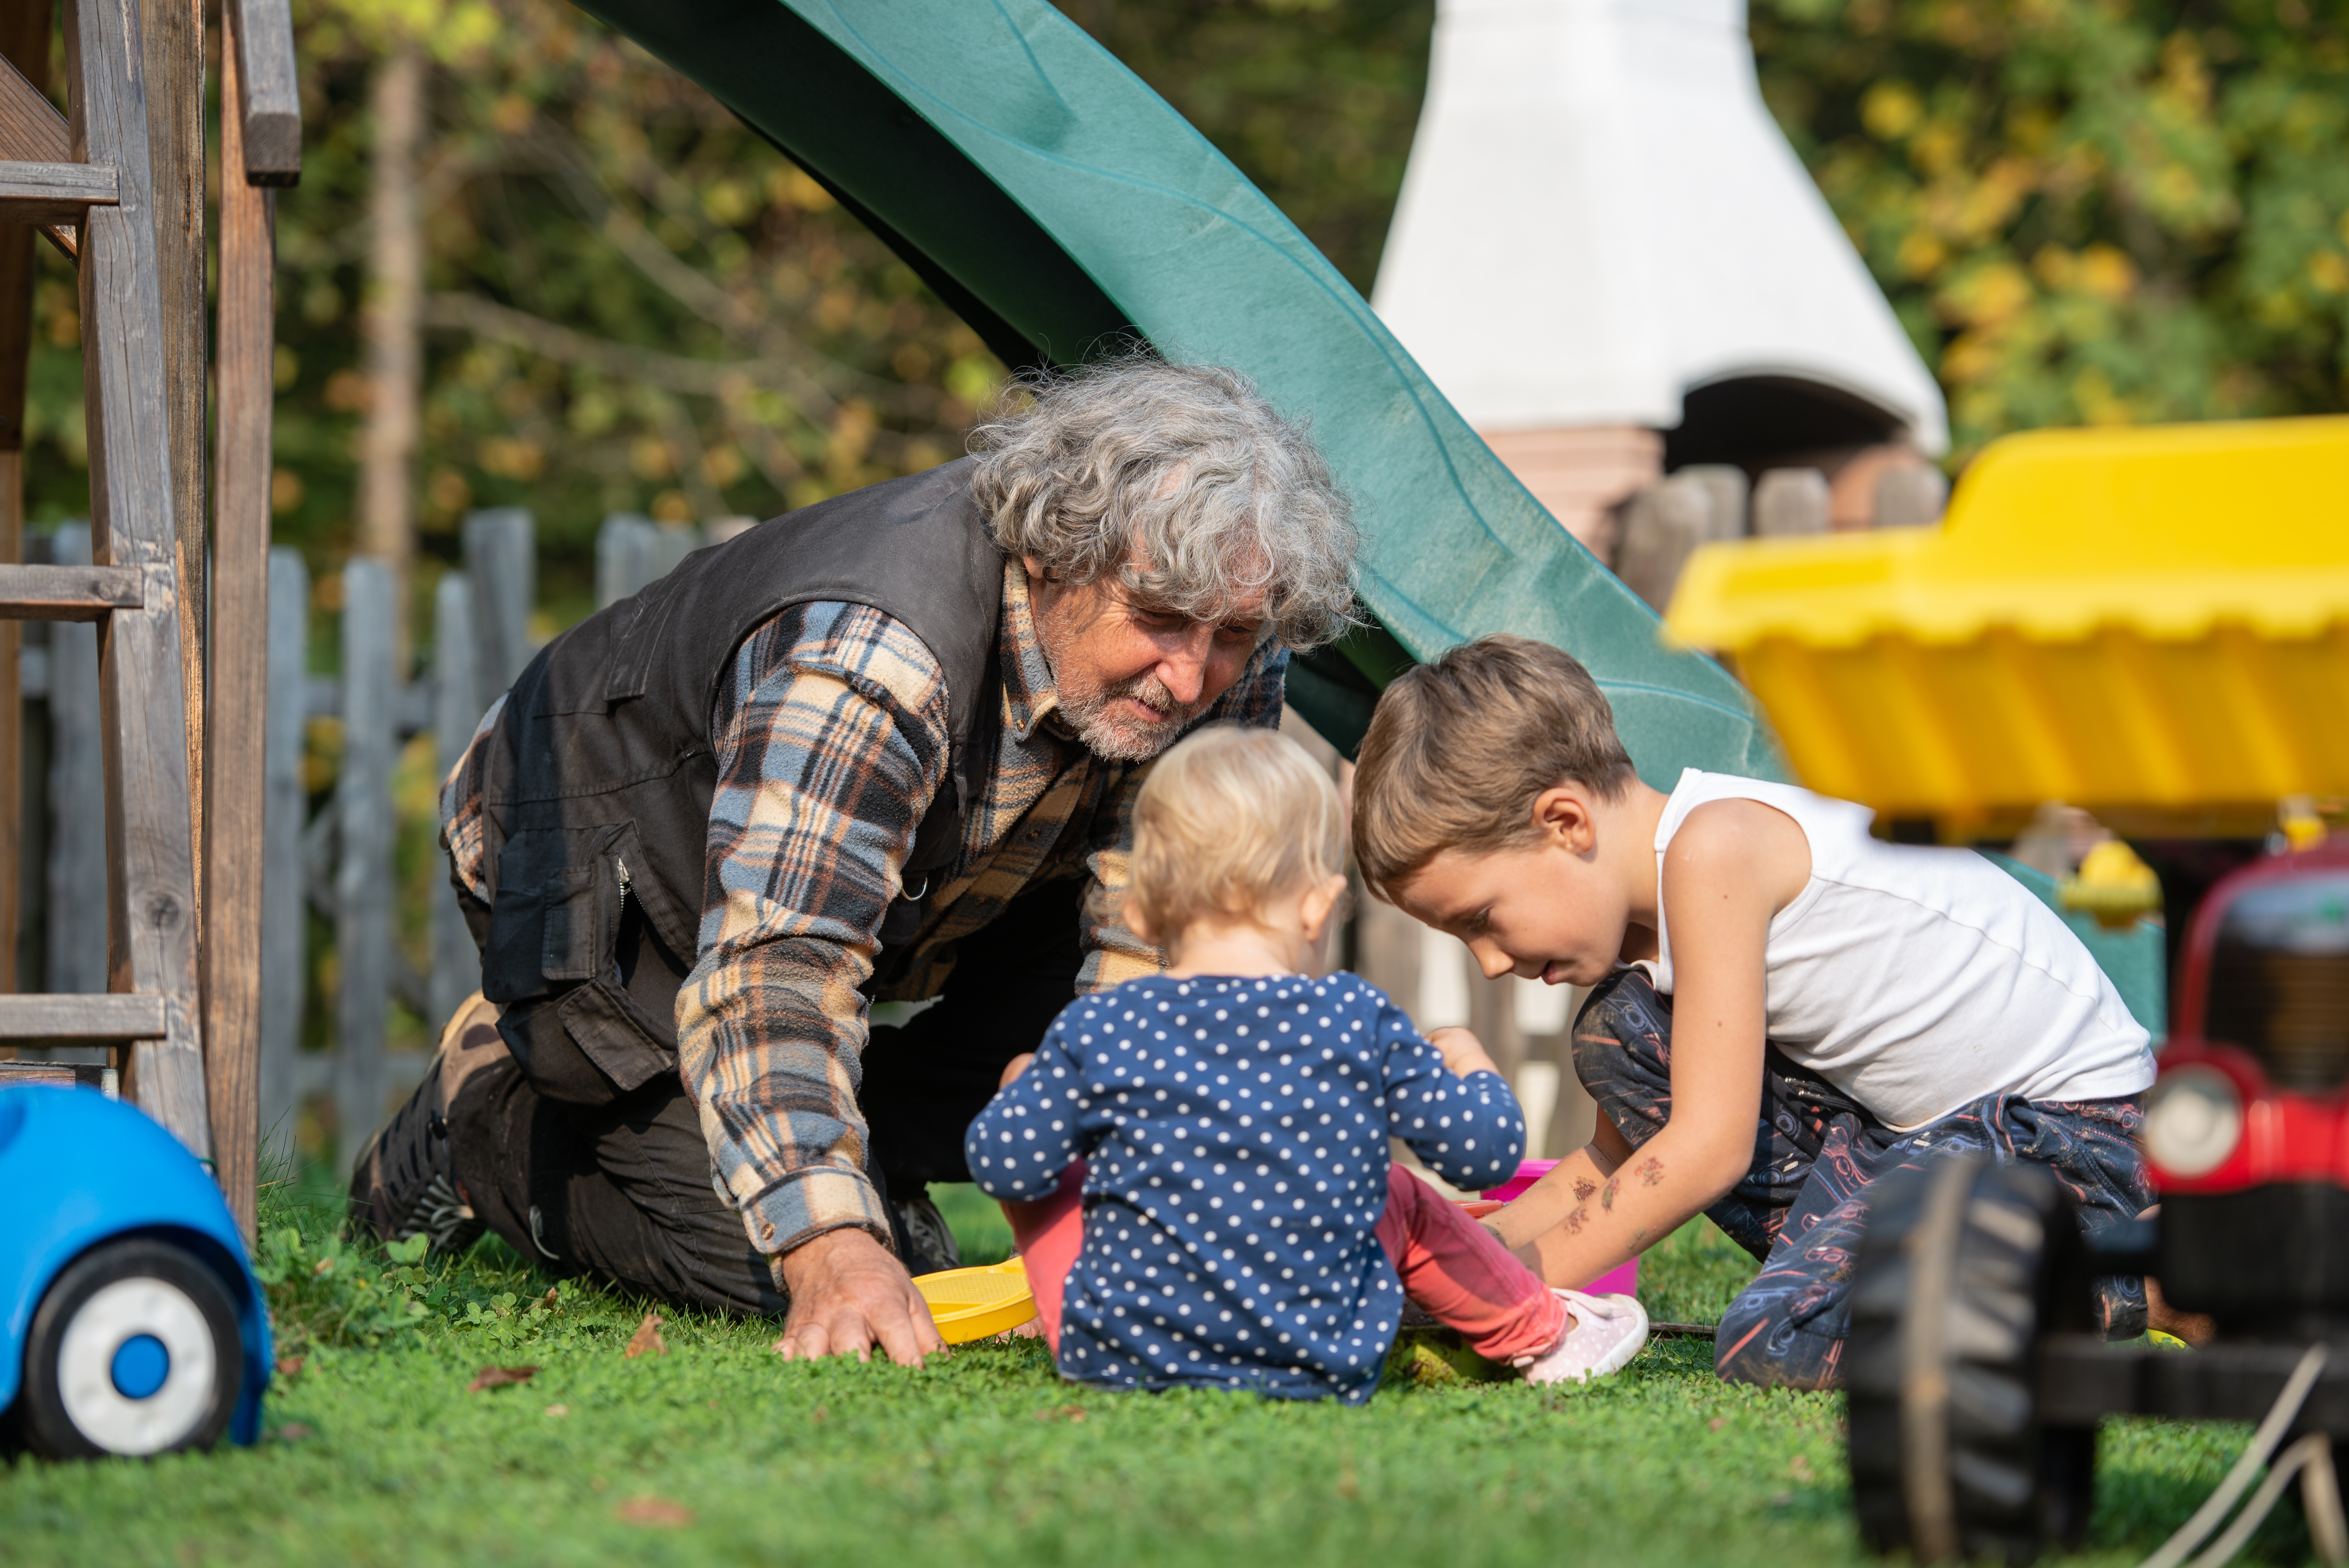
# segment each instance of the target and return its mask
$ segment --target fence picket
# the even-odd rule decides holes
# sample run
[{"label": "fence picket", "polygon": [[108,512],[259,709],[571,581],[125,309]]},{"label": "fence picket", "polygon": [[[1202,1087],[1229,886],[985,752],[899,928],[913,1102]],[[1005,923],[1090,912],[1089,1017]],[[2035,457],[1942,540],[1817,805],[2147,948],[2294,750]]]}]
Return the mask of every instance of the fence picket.
[{"label": "fence picket", "polygon": [[476,647],[477,717],[511,686],[531,657],[528,619],[535,600],[535,549],[533,516],[523,508],[497,508],[471,512],[464,523],[464,550],[467,573],[471,582],[477,628]]},{"label": "fence picket", "polygon": [[[444,779],[471,739],[481,713],[472,584],[465,573],[448,573],[439,581],[434,602],[433,720],[436,780]],[[446,875],[432,877],[428,1028],[438,1030],[480,984],[479,954]]]},{"label": "fence picket", "polygon": [[632,513],[613,513],[606,516],[598,528],[595,545],[595,601],[598,610],[636,593],[647,582],[657,528],[647,517]]},{"label": "fence picket", "polygon": [[305,724],[310,578],[300,552],[280,546],[270,551],[267,702],[264,770],[264,851],[262,960],[261,1127],[264,1143],[289,1149],[301,1090],[298,1056],[307,980],[306,946],[307,923],[302,844],[308,799],[302,770]]},{"label": "fence picket", "polygon": [[339,1163],[347,1166],[384,1112],[384,1045],[391,989],[394,810],[391,785],[397,757],[392,584],[389,573],[379,562],[356,558],[345,567],[342,630],[344,753],[337,790],[338,861],[335,882],[339,975],[336,1007],[336,1103]]}]

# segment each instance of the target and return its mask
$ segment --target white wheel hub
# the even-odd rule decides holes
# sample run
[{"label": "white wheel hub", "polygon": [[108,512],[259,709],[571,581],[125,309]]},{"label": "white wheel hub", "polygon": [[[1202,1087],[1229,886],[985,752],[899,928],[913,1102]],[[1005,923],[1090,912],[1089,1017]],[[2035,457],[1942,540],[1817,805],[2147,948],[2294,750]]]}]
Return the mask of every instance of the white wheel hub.
[{"label": "white wheel hub", "polygon": [[[112,1454],[139,1457],[163,1451],[187,1437],[201,1423],[212,1402],[219,1370],[212,1333],[201,1307],[179,1286],[154,1277],[119,1279],[98,1289],[77,1312],[62,1337],[57,1367],[60,1401],[76,1428],[94,1445]],[[160,1381],[136,1398],[118,1385],[118,1360],[130,1342],[143,1338],[160,1342],[164,1360]],[[151,1361],[151,1350],[136,1346],[130,1356]],[[152,1378],[134,1381],[134,1393]]]}]

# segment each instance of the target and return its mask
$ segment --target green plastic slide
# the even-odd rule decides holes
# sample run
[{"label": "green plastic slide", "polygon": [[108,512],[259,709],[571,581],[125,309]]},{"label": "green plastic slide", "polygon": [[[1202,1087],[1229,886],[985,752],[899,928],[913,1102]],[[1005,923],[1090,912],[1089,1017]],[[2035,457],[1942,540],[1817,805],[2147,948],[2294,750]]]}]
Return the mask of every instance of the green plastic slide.
[{"label": "green plastic slide", "polygon": [[[1411,663],[1490,631],[1515,631],[1573,651],[1607,690],[1625,742],[1646,780],[1669,790],[1683,766],[1784,779],[1784,765],[1744,689],[1712,660],[1661,646],[1655,615],[1556,522],[1474,433],[1350,285],[1282,213],[1154,91],[1043,0],[581,0],[595,14],[699,84],[808,170],[898,253],[1009,365],[1072,364],[1140,336],[1171,358],[1229,365],[1249,374],[1285,411],[1309,416],[1323,450],[1359,506],[1368,544],[1362,593],[1381,627],[1292,665],[1288,697],[1318,731],[1351,754],[1384,682]],[[2161,1032],[2161,933],[2143,925],[2091,943],[2138,1018]],[[2052,904],[2053,883],[2025,872],[2022,879]]]},{"label": "green plastic slide", "polygon": [[1461,640],[1504,629],[1549,641],[1578,655],[1604,686],[1641,775],[1668,789],[1684,765],[1779,778],[1783,768],[1742,686],[1709,659],[1660,646],[1655,615],[1556,523],[1474,433],[1342,277],[1280,211],[1169,105],[1061,14],[1038,0],[585,0],[585,6],[695,80],[796,160],[885,239],[1009,364],[1072,364],[1140,336],[1170,358],[1229,365],[1248,374],[1287,412],[1307,415],[1334,469],[1358,503],[1368,542],[1362,594],[1383,629],[1299,663],[1290,677],[1290,700],[1319,730],[1350,753],[1388,677]]}]

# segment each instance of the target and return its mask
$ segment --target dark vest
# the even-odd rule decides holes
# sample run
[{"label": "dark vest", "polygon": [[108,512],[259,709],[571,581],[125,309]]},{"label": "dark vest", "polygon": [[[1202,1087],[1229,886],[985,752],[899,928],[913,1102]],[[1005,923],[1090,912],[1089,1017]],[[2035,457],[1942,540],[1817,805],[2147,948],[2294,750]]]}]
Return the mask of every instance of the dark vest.
[{"label": "dark vest", "polygon": [[[918,475],[868,487],[769,521],[725,543],[697,552],[661,580],[554,638],[514,683],[490,744],[485,778],[483,866],[492,890],[483,948],[483,995],[504,1008],[501,1029],[534,1086],[554,1099],[598,1105],[676,1066],[675,998],[697,951],[705,883],[705,843],[717,779],[709,729],[715,697],[742,644],[766,621],[789,606],[828,600],[870,605],[905,624],[942,665],[949,707],[949,781],[918,827],[903,881],[918,896],[957,852],[963,814],[985,780],[999,700],[997,652],[1003,562],[968,492],[973,459],[964,459]],[[882,920],[880,971],[885,975],[920,922],[919,903],[900,894]]]}]

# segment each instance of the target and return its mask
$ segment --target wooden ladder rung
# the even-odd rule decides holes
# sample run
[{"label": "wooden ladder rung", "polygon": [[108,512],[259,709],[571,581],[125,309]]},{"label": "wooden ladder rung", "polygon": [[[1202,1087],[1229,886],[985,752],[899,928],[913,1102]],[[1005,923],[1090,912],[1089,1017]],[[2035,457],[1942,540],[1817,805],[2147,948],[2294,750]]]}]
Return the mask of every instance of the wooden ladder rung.
[{"label": "wooden ladder rung", "polygon": [[116,204],[118,201],[117,173],[111,164],[0,161],[0,222],[39,224],[77,222],[88,206]]},{"label": "wooden ladder rung", "polygon": [[79,1087],[98,1088],[110,1099],[119,1097],[119,1069],[109,1066],[63,1062],[0,1060],[0,1088],[27,1085],[39,1085],[71,1088]]},{"label": "wooden ladder rung", "polygon": [[137,568],[86,565],[0,565],[0,620],[95,621],[117,610],[138,609],[144,603],[141,575]]},{"label": "wooden ladder rung", "polygon": [[69,1045],[97,1045],[166,1037],[165,1003],[160,995],[134,993],[96,994],[33,994],[0,995],[0,1040]]}]

